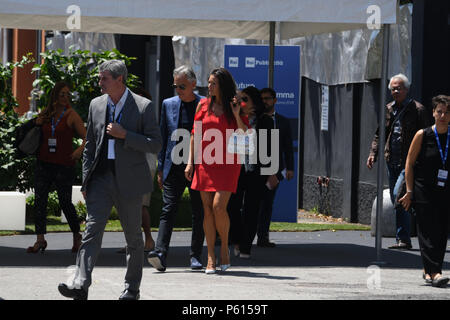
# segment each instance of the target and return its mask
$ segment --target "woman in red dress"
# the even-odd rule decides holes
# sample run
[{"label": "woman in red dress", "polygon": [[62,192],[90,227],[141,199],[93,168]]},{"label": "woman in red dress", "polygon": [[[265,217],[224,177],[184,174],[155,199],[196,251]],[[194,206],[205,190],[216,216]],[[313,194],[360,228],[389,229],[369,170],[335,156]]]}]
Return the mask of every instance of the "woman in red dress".
[{"label": "woman in red dress", "polygon": [[[237,129],[247,130],[249,126],[247,116],[240,116],[240,106],[237,102],[236,93],[236,86],[232,76],[225,68],[218,68],[211,72],[208,82],[208,98],[200,101],[195,118],[191,138],[189,160],[185,170],[186,179],[192,182],[191,188],[200,191],[204,209],[204,228],[208,251],[208,261],[206,269],[206,274],[213,274],[216,270],[216,262],[214,249],[217,231],[221,239],[220,262],[220,267],[223,272],[230,266],[230,258],[228,246],[228,235],[230,224],[227,207],[231,194],[236,192],[237,184],[241,168],[241,163],[237,158],[236,154],[227,153],[227,144],[230,134]],[[194,140],[196,141],[194,154]],[[196,136],[202,141],[197,141]],[[202,148],[198,147],[200,143]]]}]

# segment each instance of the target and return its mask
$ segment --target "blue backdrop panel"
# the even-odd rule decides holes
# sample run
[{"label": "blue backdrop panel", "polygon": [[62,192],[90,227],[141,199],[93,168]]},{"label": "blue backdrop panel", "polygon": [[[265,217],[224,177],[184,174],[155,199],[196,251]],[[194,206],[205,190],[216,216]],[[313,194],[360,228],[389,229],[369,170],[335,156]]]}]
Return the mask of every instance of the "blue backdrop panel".
[{"label": "blue backdrop panel", "polygon": [[[274,89],[277,93],[277,98],[276,111],[290,119],[292,135],[294,143],[294,177],[291,181],[283,180],[278,188],[273,208],[272,221],[285,222],[297,222],[298,174],[298,137],[300,89],[300,46],[275,46],[274,77]],[[268,67],[269,47],[265,45],[225,45],[224,65],[232,74],[239,89],[243,89],[248,86],[254,85],[258,90],[268,86]]]}]

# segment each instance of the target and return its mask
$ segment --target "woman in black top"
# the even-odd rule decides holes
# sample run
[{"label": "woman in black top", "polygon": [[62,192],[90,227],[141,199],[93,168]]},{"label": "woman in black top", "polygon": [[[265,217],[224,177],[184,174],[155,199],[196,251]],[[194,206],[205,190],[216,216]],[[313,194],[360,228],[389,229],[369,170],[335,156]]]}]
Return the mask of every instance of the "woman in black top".
[{"label": "woman in black top", "polygon": [[[260,175],[260,160],[256,154],[252,160],[246,156],[242,166],[237,188],[236,193],[231,196],[228,206],[228,210],[230,218],[230,241],[234,248],[234,255],[249,260],[252,243],[256,235],[260,200],[261,195],[265,181],[268,178]],[[260,90],[253,86],[248,86],[240,92],[239,97],[241,104],[243,113],[248,116],[251,127],[257,131],[257,138],[255,142],[259,141],[258,129],[270,129],[261,125],[261,117],[264,112],[264,104],[261,98]],[[255,152],[259,152],[256,147]]]},{"label": "woman in black top", "polygon": [[399,201],[407,211],[412,203],[417,216],[417,229],[419,242],[424,268],[423,278],[429,283],[436,287],[446,287],[450,278],[442,277],[442,266],[446,249],[450,208],[450,178],[448,174],[450,167],[448,152],[450,141],[450,113],[449,106],[450,100],[448,96],[440,95],[432,98],[433,116],[435,120],[435,125],[418,131],[413,140],[407,157],[405,170],[406,188],[407,192]]}]

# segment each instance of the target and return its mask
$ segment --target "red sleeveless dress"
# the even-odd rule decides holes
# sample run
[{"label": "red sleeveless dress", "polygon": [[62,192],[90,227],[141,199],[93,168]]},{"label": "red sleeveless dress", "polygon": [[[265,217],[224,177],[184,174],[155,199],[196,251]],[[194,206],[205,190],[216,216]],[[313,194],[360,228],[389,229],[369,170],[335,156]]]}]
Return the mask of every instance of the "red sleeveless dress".
[{"label": "red sleeveless dress", "polygon": [[[67,105],[67,108],[63,116],[58,124],[55,129],[55,135],[56,136],[52,137],[52,131],[50,122],[43,124],[42,129],[42,141],[37,158],[42,161],[50,163],[57,164],[65,166],[73,166],[76,164],[76,160],[71,159],[71,155],[74,151],[73,147],[72,142],[74,135],[73,130],[68,126],[67,121],[70,111],[71,107]],[[56,138],[57,142],[56,152],[49,152],[49,148],[48,141],[49,138]]]},{"label": "red sleeveless dress", "polygon": [[[235,193],[241,168],[241,163],[238,159],[238,155],[227,152],[227,144],[230,134],[237,129],[237,124],[235,120],[229,123],[223,113],[219,118],[214,113],[208,114],[208,107],[210,100],[205,98],[200,101],[201,108],[195,115],[192,132],[195,141],[197,136],[201,137],[201,150],[198,150],[197,157],[194,161],[195,167],[191,188],[195,190],[211,192],[222,191],[229,191]],[[246,127],[250,127],[247,116],[240,116]],[[201,129],[201,135],[200,132],[194,132]],[[201,121],[201,128],[199,126]]]}]

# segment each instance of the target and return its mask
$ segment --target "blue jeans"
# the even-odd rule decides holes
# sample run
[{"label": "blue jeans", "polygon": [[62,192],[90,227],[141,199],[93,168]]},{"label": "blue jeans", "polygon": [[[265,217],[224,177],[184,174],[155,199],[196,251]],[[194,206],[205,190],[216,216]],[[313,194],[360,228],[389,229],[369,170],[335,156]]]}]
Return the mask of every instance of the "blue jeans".
[{"label": "blue jeans", "polygon": [[402,183],[405,178],[405,169],[400,166],[393,166],[388,163],[387,165],[391,200],[394,206],[394,210],[396,217],[396,240],[404,243],[411,244],[410,233],[410,223],[411,225],[410,210],[406,212],[402,206],[396,206],[395,200],[397,196],[399,190]]},{"label": "blue jeans", "polygon": [[160,221],[158,235],[155,250],[160,252],[165,256],[167,256],[172,233],[178,209],[179,202],[183,194],[186,187],[188,187],[190,195],[192,211],[192,232],[190,256],[201,260],[201,256],[204,240],[203,217],[203,210],[200,192],[190,188],[190,184],[184,175],[184,171],[185,165],[176,165],[172,164],[169,174],[163,184],[163,205],[160,217]]}]

